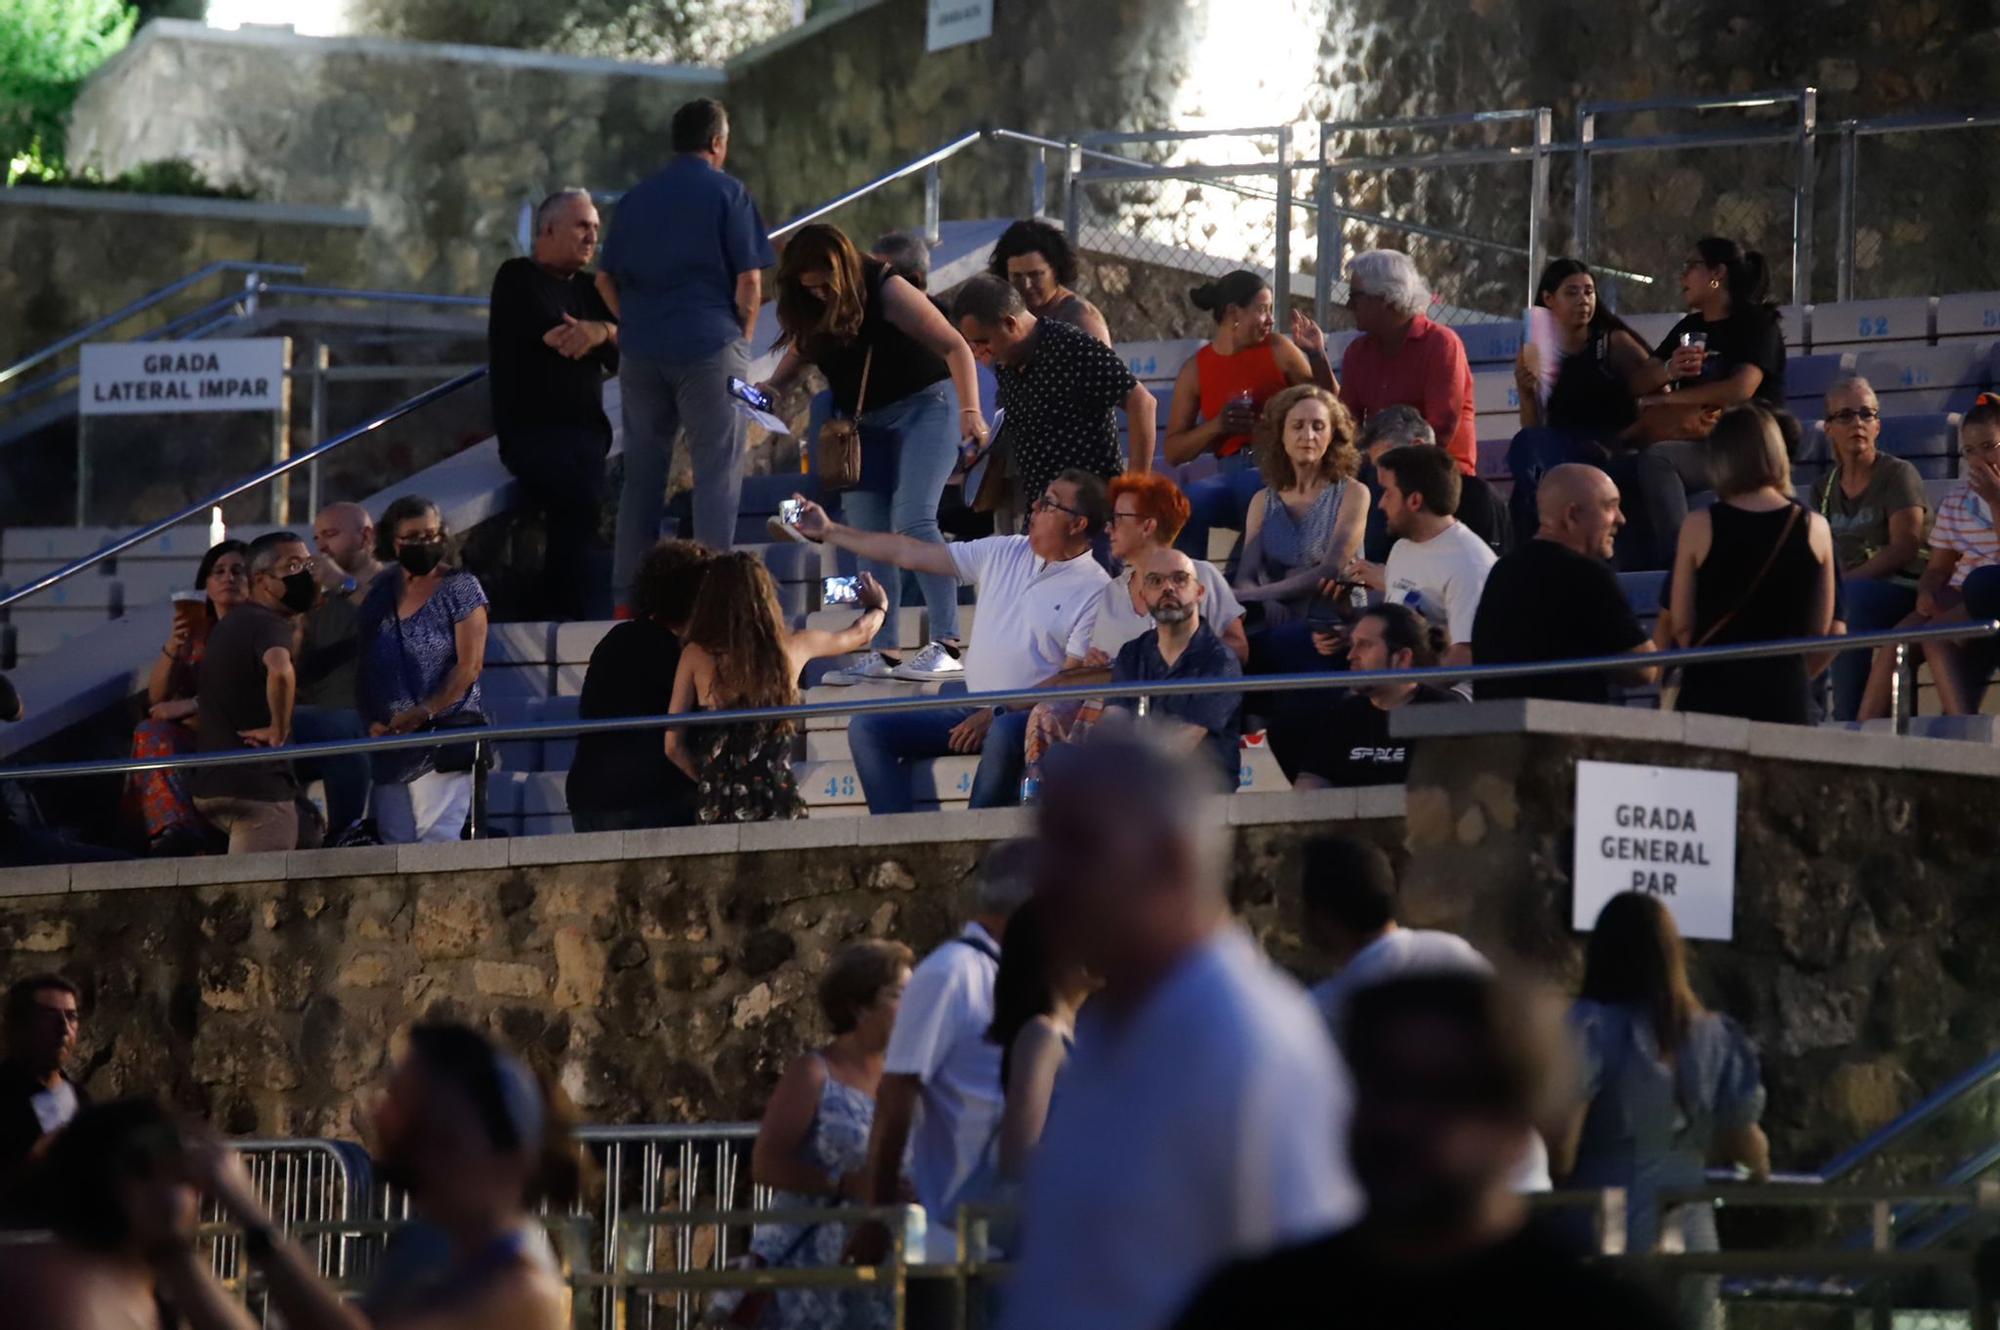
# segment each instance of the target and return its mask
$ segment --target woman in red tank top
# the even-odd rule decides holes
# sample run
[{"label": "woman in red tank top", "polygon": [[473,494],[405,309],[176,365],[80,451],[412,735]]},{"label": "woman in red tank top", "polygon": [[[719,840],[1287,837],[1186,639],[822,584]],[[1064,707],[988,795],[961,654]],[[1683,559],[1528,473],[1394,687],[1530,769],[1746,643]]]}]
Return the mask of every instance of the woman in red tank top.
[{"label": "woman in red tank top", "polygon": [[1275,331],[1274,297],[1266,281],[1248,270],[1237,270],[1191,291],[1191,302],[1212,314],[1216,326],[1209,342],[1182,366],[1175,383],[1162,452],[1169,463],[1184,464],[1212,451],[1222,462],[1220,473],[1185,486],[1193,513],[1176,546],[1198,558],[1207,557],[1210,527],[1241,528],[1249,500],[1263,486],[1248,449],[1257,417],[1268,400],[1290,385],[1311,382],[1337,392],[1332,368],[1321,350],[1310,357],[1291,338]]}]

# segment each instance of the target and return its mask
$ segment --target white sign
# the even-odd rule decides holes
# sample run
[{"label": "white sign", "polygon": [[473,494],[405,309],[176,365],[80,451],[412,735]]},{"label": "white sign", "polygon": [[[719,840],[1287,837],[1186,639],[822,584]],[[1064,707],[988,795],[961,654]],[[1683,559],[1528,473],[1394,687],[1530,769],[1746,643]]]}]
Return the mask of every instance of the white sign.
[{"label": "white sign", "polygon": [[992,33],[994,0],[928,0],[927,52],[934,52],[990,37]]},{"label": "white sign", "polygon": [[87,344],[82,348],[79,409],[83,415],[168,414],[282,409],[285,380],[287,338],[259,338],[176,342]]},{"label": "white sign", "polygon": [[1732,937],[1738,789],[1737,773],[1584,761],[1576,766],[1573,928],[1587,933],[1607,900],[1624,891],[1639,891],[1655,896],[1668,908],[1684,937],[1723,940]]}]

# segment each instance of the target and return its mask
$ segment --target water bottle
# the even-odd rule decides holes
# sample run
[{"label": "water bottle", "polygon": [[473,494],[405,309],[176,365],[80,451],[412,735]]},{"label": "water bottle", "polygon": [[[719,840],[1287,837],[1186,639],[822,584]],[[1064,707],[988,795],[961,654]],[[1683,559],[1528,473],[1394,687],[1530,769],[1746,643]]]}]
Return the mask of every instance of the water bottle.
[{"label": "water bottle", "polygon": [[1041,777],[1037,774],[1028,774],[1022,779],[1020,787],[1020,805],[1027,806],[1038,803],[1041,784]]}]

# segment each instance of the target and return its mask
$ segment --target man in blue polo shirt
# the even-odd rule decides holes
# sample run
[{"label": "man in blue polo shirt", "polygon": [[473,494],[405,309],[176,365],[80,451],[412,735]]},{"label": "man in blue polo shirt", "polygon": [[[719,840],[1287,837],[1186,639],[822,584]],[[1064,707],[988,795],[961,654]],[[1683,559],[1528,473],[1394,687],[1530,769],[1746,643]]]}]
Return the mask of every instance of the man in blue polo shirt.
[{"label": "man in blue polo shirt", "polygon": [[746,428],[727,391],[729,377],[748,377],[751,337],[761,302],[761,269],[776,262],[761,216],[744,185],[724,173],[729,131],[725,109],[712,99],[684,104],[673,116],[671,133],[676,159],[620,199],[603,254],[598,283],[607,304],[619,319],[625,479],[616,528],[613,591],[622,615],[637,566],[657,540],[674,437],[685,427],[694,475],[694,538],[714,550],[733,546]]},{"label": "man in blue polo shirt", "polygon": [[[1241,678],[1241,666],[1236,656],[1201,619],[1199,605],[1205,593],[1186,554],[1166,546],[1152,549],[1138,561],[1135,578],[1141,600],[1157,626],[1123,646],[1113,665],[1112,683]],[[1151,728],[1175,749],[1199,755],[1214,768],[1228,791],[1237,789],[1240,691],[1153,696],[1139,725]],[[1136,713],[1137,699],[1111,697],[1104,721],[1116,724],[1118,715]]]}]

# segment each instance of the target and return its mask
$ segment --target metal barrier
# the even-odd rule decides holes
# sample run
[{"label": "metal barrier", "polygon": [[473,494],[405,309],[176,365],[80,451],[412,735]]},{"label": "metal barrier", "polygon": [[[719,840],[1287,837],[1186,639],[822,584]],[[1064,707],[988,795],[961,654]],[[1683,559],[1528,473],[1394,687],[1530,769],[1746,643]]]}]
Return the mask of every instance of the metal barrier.
[{"label": "metal barrier", "polygon": [[[2000,148],[2000,114],[1913,116],[1841,121],[1835,126],[1836,228],[1835,288],[1837,300],[1940,294],[1947,290],[2000,289],[2000,231],[1989,208],[1968,209],[1961,221],[1979,229],[1973,232],[1940,232],[1951,212],[1945,201],[1971,181],[1984,181]],[[1940,153],[1926,154],[1910,151],[1913,136],[1951,134]]]}]

